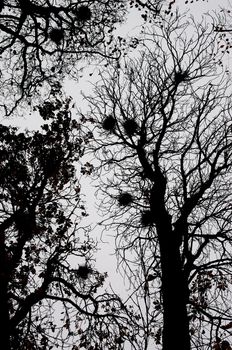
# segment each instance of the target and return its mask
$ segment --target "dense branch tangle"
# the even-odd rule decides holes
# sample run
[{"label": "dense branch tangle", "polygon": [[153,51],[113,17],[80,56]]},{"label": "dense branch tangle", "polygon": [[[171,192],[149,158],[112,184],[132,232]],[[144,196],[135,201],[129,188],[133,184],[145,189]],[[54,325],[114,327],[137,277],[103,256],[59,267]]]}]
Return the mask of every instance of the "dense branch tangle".
[{"label": "dense branch tangle", "polygon": [[[45,87],[46,94],[52,88],[51,83],[55,81],[61,82],[64,77],[71,77],[78,80],[80,72],[86,64],[96,58],[99,63],[106,62],[105,58],[118,59],[125,48],[122,40],[119,40],[113,35],[117,25],[125,21],[128,7],[137,7],[145,12],[146,8],[154,18],[159,12],[163,1],[155,1],[151,3],[150,0],[134,1],[121,0],[117,1],[100,0],[88,1],[62,0],[58,1],[41,0],[37,1],[29,0],[16,0],[10,1],[6,0],[0,2],[0,29],[1,89],[0,105],[7,116],[12,113],[22,100],[30,103],[41,94],[41,87]],[[79,64],[82,59],[82,65]]]},{"label": "dense branch tangle", "polygon": [[[193,22],[187,23],[175,18],[174,22],[165,23],[163,27],[154,26],[154,32],[145,32],[141,47],[141,55],[137,58],[121,62],[121,71],[116,68],[104,73],[93,98],[87,98],[91,105],[90,120],[96,124],[96,140],[95,157],[100,161],[95,166],[101,172],[102,190],[100,208],[111,212],[104,224],[112,231],[116,230],[116,251],[128,277],[137,287],[144,300],[150,299],[148,325],[155,314],[157,324],[150,327],[156,342],[160,341],[159,309],[163,314],[163,350],[169,349],[174,346],[189,350],[190,334],[192,346],[208,349],[214,337],[225,337],[229,333],[222,333],[220,326],[231,318],[229,292],[231,264],[231,188],[232,136],[230,79],[216,63],[217,47],[215,39],[208,28]],[[174,327],[178,317],[178,327]]]},{"label": "dense branch tangle", "polygon": [[118,295],[104,291],[103,286],[106,275],[97,271],[93,265],[93,255],[96,249],[96,243],[90,236],[90,228],[81,226],[81,218],[87,215],[81,198],[79,181],[76,175],[76,165],[84,151],[84,144],[89,143],[89,137],[82,138],[80,134],[80,124],[72,118],[70,107],[70,98],[62,102],[60,97],[49,101],[38,107],[41,115],[45,122],[37,132],[20,132],[15,128],[0,125],[1,162],[0,167],[0,295],[1,343],[4,350],[23,349],[48,349],[55,346],[61,349],[69,349],[80,346],[85,346],[91,349],[101,348],[118,349],[126,337],[129,341],[140,332],[138,328],[128,327],[134,316],[126,311]]},{"label": "dense branch tangle", "polygon": [[77,74],[77,63],[81,58],[86,59],[96,54],[103,58],[108,56],[119,57],[119,50],[112,41],[112,32],[115,27],[115,23],[119,23],[125,18],[126,2],[122,0],[117,2],[100,0],[80,2],[67,0],[61,1],[46,1],[16,0],[14,1],[1,1],[0,8],[0,15],[1,71],[1,91],[2,91],[0,104],[5,108],[5,111],[8,115],[18,102],[25,97],[30,99],[44,82],[49,83],[52,79],[59,80],[66,74]]}]

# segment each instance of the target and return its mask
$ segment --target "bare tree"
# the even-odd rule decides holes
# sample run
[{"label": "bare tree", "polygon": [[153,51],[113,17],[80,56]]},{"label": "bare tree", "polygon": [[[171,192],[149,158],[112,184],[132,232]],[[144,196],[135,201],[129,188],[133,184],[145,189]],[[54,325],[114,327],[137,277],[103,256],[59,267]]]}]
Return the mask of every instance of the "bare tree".
[{"label": "bare tree", "polygon": [[108,292],[102,287],[107,274],[98,272],[94,266],[94,253],[96,249],[96,242],[91,238],[90,227],[81,227],[81,219],[87,215],[81,196],[80,184],[76,172],[84,174],[91,173],[86,165],[80,165],[80,158],[83,154],[85,146],[89,141],[91,134],[80,136],[80,121],[72,119],[70,99],[62,101],[60,97],[49,101],[38,107],[40,114],[45,121],[40,130],[33,132],[21,132],[16,128],[0,125],[1,162],[0,167],[0,301],[1,345],[4,350],[50,349],[55,347],[61,349],[78,349],[82,347],[90,349],[121,349],[122,338],[133,339],[132,335],[138,333],[138,329],[130,328],[134,315],[125,311],[121,299],[112,292]]},{"label": "bare tree", "polygon": [[1,56],[2,64],[1,68],[2,80],[1,90],[2,94],[1,104],[5,109],[7,115],[24,97],[35,98],[35,94],[43,84],[52,80],[61,80],[65,74],[69,74],[81,58],[85,59],[95,54],[106,56],[118,56],[117,48],[110,46],[112,39],[111,33],[116,23],[120,23],[125,17],[126,5],[125,0],[116,2],[103,0],[81,2],[73,1],[46,1],[16,0],[14,1],[1,1],[0,23],[1,35]]},{"label": "bare tree", "polygon": [[109,1],[102,0],[86,1],[63,0],[59,1],[51,0],[41,0],[37,1],[29,0],[0,1],[0,25],[1,35],[0,39],[1,71],[1,95],[0,104],[6,115],[10,115],[23,99],[30,103],[42,92],[41,87],[49,90],[54,88],[50,84],[55,81],[61,82],[64,77],[71,76],[77,79],[81,68],[78,64],[82,60],[86,64],[92,59],[98,57],[99,63],[106,58],[118,59],[123,48],[122,42],[113,36],[115,28],[125,20],[129,5],[140,9],[152,11],[153,15],[157,14],[162,1],[152,3],[148,0],[127,2],[127,0]]},{"label": "bare tree", "polygon": [[86,97],[90,105],[89,121],[94,125],[94,163],[97,176],[101,176],[100,203],[99,207],[106,218],[103,223],[116,238],[116,251],[119,261],[119,268],[124,268],[124,272],[134,289],[130,301],[136,303],[136,297],[141,313],[141,323],[146,334],[144,349],[151,338],[165,350],[173,348],[186,349],[210,349],[213,341],[221,348],[221,339],[226,343],[231,332],[231,266],[232,262],[231,231],[231,182],[232,160],[231,77],[220,64],[220,52],[211,27],[183,18],[174,18],[152,26],[141,41],[139,58],[121,60],[120,70],[112,64],[111,69],[103,73],[92,97]]}]

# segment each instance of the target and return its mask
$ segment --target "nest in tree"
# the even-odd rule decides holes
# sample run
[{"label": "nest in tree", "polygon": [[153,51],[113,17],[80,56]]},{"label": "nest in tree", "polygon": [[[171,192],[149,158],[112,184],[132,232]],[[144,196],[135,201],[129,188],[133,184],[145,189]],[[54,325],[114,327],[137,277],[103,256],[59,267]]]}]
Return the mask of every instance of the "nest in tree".
[{"label": "nest in tree", "polygon": [[57,44],[58,44],[63,40],[64,36],[64,31],[61,29],[57,28],[53,28],[50,32],[50,39]]},{"label": "nest in tree", "polygon": [[126,133],[128,136],[132,136],[136,133],[138,129],[138,125],[134,119],[129,119],[127,120],[123,123],[123,126]]},{"label": "nest in tree", "polygon": [[185,81],[188,76],[188,75],[187,71],[178,71],[180,72],[175,72],[175,82],[178,84],[184,81]]},{"label": "nest in tree", "polygon": [[89,276],[90,273],[91,275],[92,269],[86,265],[80,265],[76,272],[79,278],[85,279],[86,280]]},{"label": "nest in tree", "polygon": [[111,115],[106,117],[105,118],[103,121],[102,125],[103,129],[107,131],[111,131],[111,132],[115,129],[116,123],[116,119]]},{"label": "nest in tree", "polygon": [[142,212],[141,217],[141,222],[142,226],[152,226],[150,225],[154,224],[154,219],[151,211],[147,210],[147,211]]},{"label": "nest in tree", "polygon": [[133,199],[133,197],[130,193],[126,192],[122,193],[121,193],[118,198],[119,205],[124,206],[126,206],[132,203]]},{"label": "nest in tree", "polygon": [[76,11],[76,16],[79,21],[86,21],[91,19],[92,15],[92,13],[89,7],[84,5],[83,5],[79,7],[78,7]]}]

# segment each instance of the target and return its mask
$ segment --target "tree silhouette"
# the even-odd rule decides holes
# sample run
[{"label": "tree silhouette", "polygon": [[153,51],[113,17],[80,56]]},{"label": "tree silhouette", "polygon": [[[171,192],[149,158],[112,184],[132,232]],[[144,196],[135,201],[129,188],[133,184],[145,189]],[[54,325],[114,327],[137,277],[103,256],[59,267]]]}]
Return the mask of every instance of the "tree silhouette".
[{"label": "tree silhouette", "polygon": [[44,83],[54,80],[61,80],[65,74],[77,74],[77,64],[80,59],[87,59],[96,54],[103,57],[108,56],[117,57],[119,52],[112,40],[112,32],[116,24],[124,20],[126,11],[126,2],[122,0],[116,2],[99,0],[82,3],[68,0],[60,1],[46,1],[17,0],[1,2],[0,15],[1,22],[0,26],[1,32],[1,55],[2,65],[1,72],[3,81],[1,106],[5,109],[6,114],[10,114],[11,110],[25,97],[30,100]]},{"label": "tree silhouette", "polygon": [[129,5],[143,10],[148,9],[154,14],[158,12],[161,1],[152,4],[149,0],[143,1],[130,1],[124,0],[112,1],[98,0],[81,2],[70,0],[57,1],[53,0],[48,1],[18,0],[9,1],[5,0],[0,2],[0,23],[1,37],[0,41],[1,75],[1,94],[0,105],[6,115],[10,115],[23,99],[30,103],[41,94],[41,87],[50,90],[50,83],[56,81],[61,82],[64,77],[73,77],[78,78],[82,66],[78,65],[81,59],[86,64],[92,59],[98,57],[99,62],[108,57],[116,59],[120,56],[120,52],[123,47],[114,35],[114,28],[126,19],[126,15]]},{"label": "tree silhouette", "polygon": [[[145,350],[150,337],[165,350],[173,348],[186,349],[209,349],[214,340],[222,347],[231,333],[230,321],[232,316],[231,303],[231,185],[232,157],[231,80],[220,64],[220,51],[211,29],[191,20],[174,17],[168,21],[164,21],[162,26],[153,24],[152,29],[145,29],[139,58],[121,60],[121,71],[112,64],[109,70],[103,73],[92,97],[86,97],[90,105],[90,120],[94,127],[96,174],[101,176],[101,203],[98,208],[109,218],[102,222],[111,232],[116,232],[116,251],[119,261],[119,268],[124,268],[124,272],[134,289],[131,298],[141,311],[141,325],[146,335]],[[130,129],[128,121],[133,124]]]},{"label": "tree silhouette", "polygon": [[96,242],[90,237],[90,228],[81,226],[81,218],[87,215],[81,196],[80,185],[76,175],[78,164],[91,135],[80,136],[80,122],[72,119],[70,99],[64,100],[59,96],[37,107],[44,122],[40,130],[32,132],[20,132],[17,128],[0,125],[0,214],[0,301],[1,345],[4,350],[35,349],[77,349],[82,346],[91,349],[120,349],[123,333],[125,338],[134,316],[123,311],[123,304],[119,297],[104,290],[103,285],[106,275],[98,272],[94,266],[94,253],[96,249]]}]

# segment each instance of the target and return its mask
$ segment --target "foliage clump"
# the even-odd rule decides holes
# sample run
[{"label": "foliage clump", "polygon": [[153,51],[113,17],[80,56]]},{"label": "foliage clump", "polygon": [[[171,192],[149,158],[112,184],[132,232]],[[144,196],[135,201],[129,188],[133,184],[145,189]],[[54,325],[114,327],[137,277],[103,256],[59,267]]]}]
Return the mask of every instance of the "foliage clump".
[{"label": "foliage clump", "polygon": [[133,119],[130,119],[126,120],[123,124],[124,129],[126,133],[128,136],[132,136],[136,133],[138,129],[138,125],[136,121]]},{"label": "foliage clump", "polygon": [[35,233],[36,225],[35,219],[35,215],[30,214],[28,213],[22,212],[18,211],[20,212],[15,213],[15,219],[14,217],[16,229],[20,232],[19,233],[27,234],[29,231],[30,235],[31,233]]},{"label": "foliage clump", "polygon": [[133,200],[133,196],[129,193],[127,192],[123,192],[125,193],[121,193],[118,197],[118,202],[120,206],[127,206],[131,204]]},{"label": "foliage clump", "polygon": [[116,124],[116,120],[112,115],[108,115],[110,116],[105,117],[102,123],[102,126],[104,130],[112,132],[114,131]]}]

